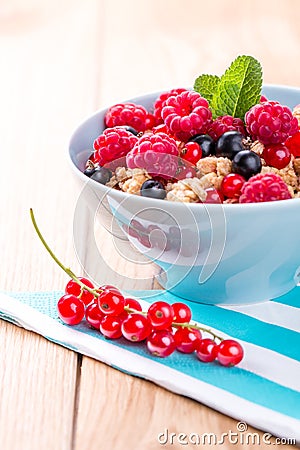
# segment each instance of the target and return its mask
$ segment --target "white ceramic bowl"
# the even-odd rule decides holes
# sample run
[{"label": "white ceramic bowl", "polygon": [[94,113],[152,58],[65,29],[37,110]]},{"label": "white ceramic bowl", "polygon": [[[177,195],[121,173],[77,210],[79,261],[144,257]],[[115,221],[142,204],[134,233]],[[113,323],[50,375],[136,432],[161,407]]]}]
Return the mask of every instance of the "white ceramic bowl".
[{"label": "white ceramic bowl", "polygon": [[[94,211],[101,205],[101,220],[114,217],[120,227],[120,237],[126,235],[139,252],[143,253],[162,268],[159,281],[163,287],[180,297],[201,303],[218,304],[248,304],[275,298],[291,290],[298,282],[298,275],[300,264],[300,199],[295,199],[255,204],[186,204],[141,197],[108,188],[90,179],[83,174],[85,163],[91,152],[93,141],[104,130],[104,118],[106,110],[100,110],[86,120],[77,128],[70,141],[69,154],[75,175],[84,187],[84,196],[90,208]],[[265,86],[263,92],[269,99],[276,100],[292,108],[300,102],[300,89],[282,86]],[[150,108],[159,93],[154,93],[130,100]]]}]

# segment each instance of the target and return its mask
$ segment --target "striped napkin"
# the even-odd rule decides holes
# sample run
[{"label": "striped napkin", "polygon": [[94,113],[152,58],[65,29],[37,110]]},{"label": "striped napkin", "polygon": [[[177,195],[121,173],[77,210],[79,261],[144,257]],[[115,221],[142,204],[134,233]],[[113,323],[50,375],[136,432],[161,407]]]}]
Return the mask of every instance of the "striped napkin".
[{"label": "striped napkin", "polygon": [[[48,339],[73,350],[102,361],[120,370],[152,381],[176,393],[190,397],[238,420],[280,437],[300,441],[300,286],[278,299],[259,304],[244,306],[212,306],[185,302],[191,307],[195,321],[216,331],[224,337],[238,339],[244,347],[245,355],[244,359],[237,367],[227,368],[215,363],[202,363],[193,355],[184,355],[175,351],[170,357],[161,359],[153,357],[147,352],[144,344],[134,344],[122,339],[114,341],[107,340],[98,332],[90,328],[84,323],[71,327],[64,324],[57,318],[56,303],[62,293],[57,291],[0,294],[0,317],[24,328],[35,331]],[[159,299],[172,303],[179,300],[167,291],[140,291],[133,294],[142,299],[142,305],[145,310],[149,304]]]}]

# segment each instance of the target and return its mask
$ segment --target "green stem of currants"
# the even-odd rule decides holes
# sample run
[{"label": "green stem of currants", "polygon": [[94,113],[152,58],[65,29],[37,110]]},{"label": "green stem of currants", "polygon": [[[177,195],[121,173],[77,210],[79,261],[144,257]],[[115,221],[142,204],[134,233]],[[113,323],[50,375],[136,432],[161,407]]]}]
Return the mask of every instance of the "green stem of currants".
[{"label": "green stem of currants", "polygon": [[[66,267],[57,257],[50,248],[46,242],[36,222],[33,210],[34,209],[30,208],[30,214],[31,220],[36,232],[42,243],[50,255],[53,259],[64,272],[78,284],[81,288],[86,290],[92,294],[96,297],[99,297],[101,293],[101,290],[97,290],[93,289],[81,282],[71,269]],[[221,341],[224,339],[217,335],[209,329],[204,327],[201,327],[195,324],[187,323],[177,323],[175,322],[171,325],[176,328],[182,327],[186,327],[192,329],[196,329],[201,331],[206,332],[213,336],[214,340],[217,339]],[[129,313],[137,313],[147,315],[147,312],[142,311],[138,311],[128,307],[123,308]]]},{"label": "green stem of currants", "polygon": [[62,270],[80,286],[81,288],[86,290],[93,294],[94,296],[99,297],[99,296],[101,292],[95,290],[87,286],[78,279],[78,278],[71,269],[63,265],[63,264],[56,256],[50,248],[46,242],[36,222],[33,210],[34,209],[30,208],[30,214],[31,220],[36,232],[42,243],[50,255]]}]

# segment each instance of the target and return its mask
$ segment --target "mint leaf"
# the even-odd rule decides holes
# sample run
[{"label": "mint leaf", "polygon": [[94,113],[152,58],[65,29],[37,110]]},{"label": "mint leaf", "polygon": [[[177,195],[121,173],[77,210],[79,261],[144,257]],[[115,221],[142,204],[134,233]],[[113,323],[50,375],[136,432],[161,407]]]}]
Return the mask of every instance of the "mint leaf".
[{"label": "mint leaf", "polygon": [[194,90],[199,93],[210,103],[216,90],[219,83],[220,79],[219,77],[215,75],[211,75],[203,74],[198,77],[195,81],[194,86]]},{"label": "mint leaf", "polygon": [[244,120],[245,113],[254,105],[259,102],[261,93],[262,83],[262,68],[259,62],[251,56],[242,55],[236,58],[221,78],[216,90],[211,101],[211,107],[213,112],[213,116],[216,117],[223,115],[231,115],[240,118]]}]

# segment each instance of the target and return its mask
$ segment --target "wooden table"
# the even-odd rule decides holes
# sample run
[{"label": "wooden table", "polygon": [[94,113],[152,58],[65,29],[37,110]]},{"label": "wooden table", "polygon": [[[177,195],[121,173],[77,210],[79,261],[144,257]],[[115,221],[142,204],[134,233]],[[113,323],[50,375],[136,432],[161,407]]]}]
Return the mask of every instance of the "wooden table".
[{"label": "wooden table", "polygon": [[[73,246],[73,215],[79,192],[66,158],[69,135],[80,121],[96,109],[146,92],[190,85],[198,74],[205,72],[220,74],[238,54],[253,54],[263,63],[265,83],[300,85],[300,4],[298,0],[232,0],[222,1],[126,0],[43,0],[11,0],[0,4],[0,53],[1,57],[0,90],[1,231],[0,236],[1,260],[1,289],[9,291],[64,289],[66,276],[50,259],[34,234],[29,218],[29,208],[33,207],[42,230],[60,257],[77,272],[81,271]],[[0,450],[97,450],[101,449],[150,450],[163,447],[157,443],[157,435],[166,428],[175,432],[213,432],[218,434],[236,428],[236,421],[191,400],[173,394],[148,382],[123,374],[103,364],[58,346],[37,335],[0,320]],[[111,243],[103,229],[98,231],[103,253],[110,254]],[[98,282],[115,282],[102,273]],[[139,272],[136,267],[127,272],[130,277]],[[183,447],[178,443],[164,448],[178,449]],[[152,288],[150,277],[143,288]],[[233,444],[234,449],[251,448]],[[122,263],[114,256],[116,267]]]}]

